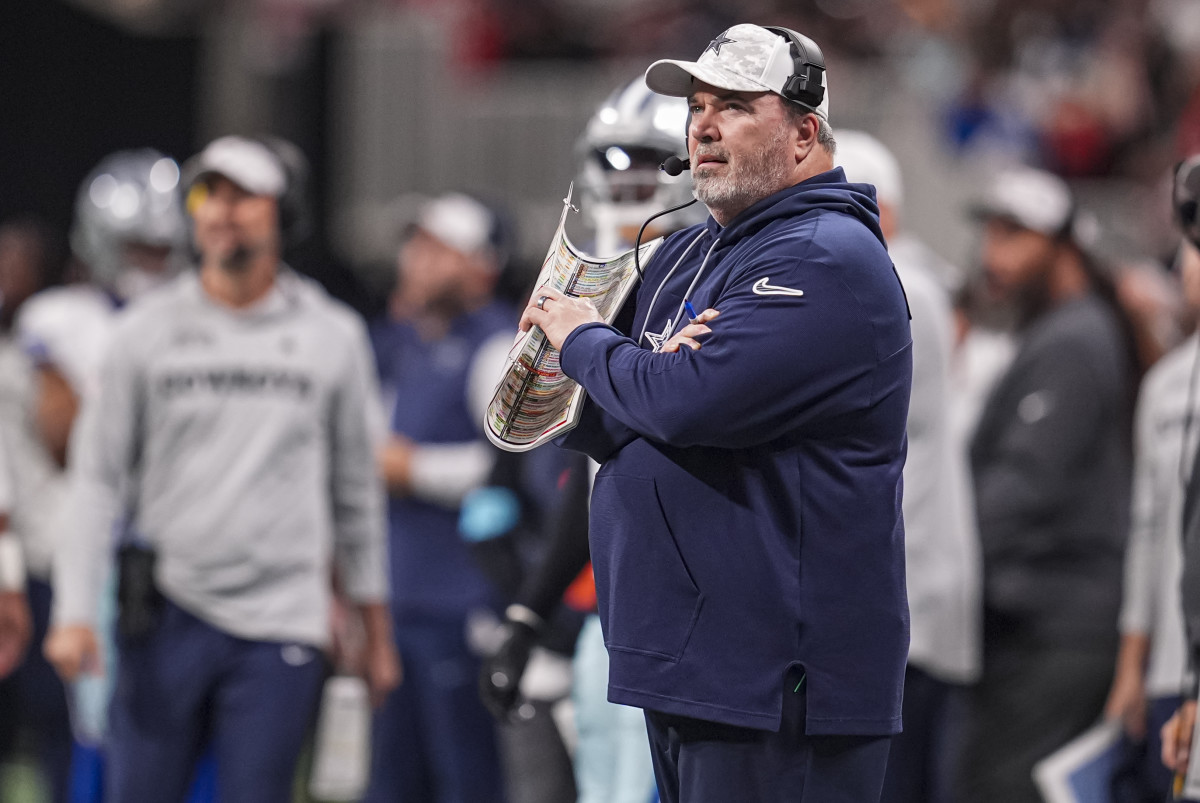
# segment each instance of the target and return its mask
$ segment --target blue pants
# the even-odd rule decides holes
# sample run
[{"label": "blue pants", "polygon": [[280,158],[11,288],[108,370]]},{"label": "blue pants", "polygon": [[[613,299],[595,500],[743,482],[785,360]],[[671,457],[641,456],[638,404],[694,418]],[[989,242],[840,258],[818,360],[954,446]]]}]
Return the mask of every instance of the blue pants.
[{"label": "blue pants", "polygon": [[395,616],[395,634],[404,672],[403,682],[376,714],[373,728],[371,782],[362,803],[499,803],[505,798],[494,721],[480,700],[478,689],[479,660],[466,645],[464,619],[456,617],[427,617],[401,613]]},{"label": "blue pants", "polygon": [[127,803],[183,801],[204,745],[211,742],[217,767],[217,790],[221,803],[287,803],[291,801],[296,762],[312,724],[327,666],[321,651],[302,645],[249,641],[226,634],[168,602],[156,629],[142,641],[120,643],[120,666],[110,713],[106,779],[107,803]]},{"label": "blue pants", "polygon": [[729,803],[733,801],[754,801],[758,803],[873,803],[879,800],[888,758],[891,736],[810,736],[803,733],[807,694],[787,688],[785,692],[783,718],[779,732],[760,731],[649,711],[645,712],[659,796],[664,803]]}]

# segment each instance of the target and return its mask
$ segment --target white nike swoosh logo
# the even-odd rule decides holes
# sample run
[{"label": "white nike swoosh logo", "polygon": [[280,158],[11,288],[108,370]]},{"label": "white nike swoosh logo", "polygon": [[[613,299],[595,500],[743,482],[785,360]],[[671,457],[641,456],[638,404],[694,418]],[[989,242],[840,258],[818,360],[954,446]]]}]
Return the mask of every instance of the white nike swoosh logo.
[{"label": "white nike swoosh logo", "polygon": [[752,289],[755,294],[762,295],[781,295],[798,297],[805,296],[802,290],[768,284],[770,277],[763,277],[755,282]]}]

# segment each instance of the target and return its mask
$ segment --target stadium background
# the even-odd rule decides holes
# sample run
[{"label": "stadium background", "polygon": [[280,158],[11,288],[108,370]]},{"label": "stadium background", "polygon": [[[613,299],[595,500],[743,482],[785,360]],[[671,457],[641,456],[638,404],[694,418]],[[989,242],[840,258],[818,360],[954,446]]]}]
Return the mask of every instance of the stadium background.
[{"label": "stadium background", "polygon": [[[417,194],[464,188],[505,204],[515,220],[525,276],[532,276],[557,219],[561,199],[579,164],[575,142],[599,102],[656,57],[695,57],[715,32],[739,20],[787,25],[816,38],[828,59],[833,127],[871,131],[898,154],[905,169],[907,225],[950,261],[969,269],[976,235],[964,210],[991,168],[1021,160],[1062,173],[1101,220],[1097,249],[1112,261],[1169,260],[1173,246],[1166,183],[1170,165],[1200,145],[1200,2],[1193,0],[513,0],[6,0],[0,4],[0,220],[35,212],[66,229],[78,182],[101,157],[117,149],[148,145],[183,160],[214,136],[231,132],[272,132],[295,140],[312,159],[318,229],[310,269],[364,312],[377,308],[390,272],[397,228]],[[30,794],[19,781],[0,790],[5,802]]]}]

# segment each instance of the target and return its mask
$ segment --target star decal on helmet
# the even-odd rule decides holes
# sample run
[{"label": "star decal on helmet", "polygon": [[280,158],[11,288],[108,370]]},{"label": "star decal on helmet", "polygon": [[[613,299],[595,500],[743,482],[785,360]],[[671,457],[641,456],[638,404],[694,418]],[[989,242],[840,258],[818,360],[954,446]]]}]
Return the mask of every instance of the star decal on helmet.
[{"label": "star decal on helmet", "polygon": [[715,55],[719,56],[721,45],[733,43],[737,40],[728,39],[723,33],[718,35],[718,37],[712,40],[704,52],[713,51]]}]

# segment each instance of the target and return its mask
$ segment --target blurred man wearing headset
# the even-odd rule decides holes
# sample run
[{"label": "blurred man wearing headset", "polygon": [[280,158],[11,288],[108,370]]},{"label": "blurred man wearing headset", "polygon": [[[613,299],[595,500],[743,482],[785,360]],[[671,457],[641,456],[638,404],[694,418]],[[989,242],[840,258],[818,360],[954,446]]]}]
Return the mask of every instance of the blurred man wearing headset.
[{"label": "blurred man wearing headset", "polygon": [[289,800],[295,764],[313,716],[326,667],[321,651],[329,644],[330,577],[335,564],[342,592],[360,608],[366,635],[366,675],[378,699],[398,683],[399,673],[386,605],[382,494],[373,459],[381,429],[367,337],[361,321],[281,262],[281,249],[302,202],[286,144],[228,136],[212,142],[184,168],[200,265],[122,312],[107,350],[99,392],[84,404],[69,459],[74,477],[68,522],[55,561],[54,624],[44,649],[64,679],[98,668],[95,601],[112,566],[113,532],[120,533],[118,647],[120,664],[109,721],[107,801],[181,800],[196,756],[211,741],[218,766],[218,793],[224,801]]}]

